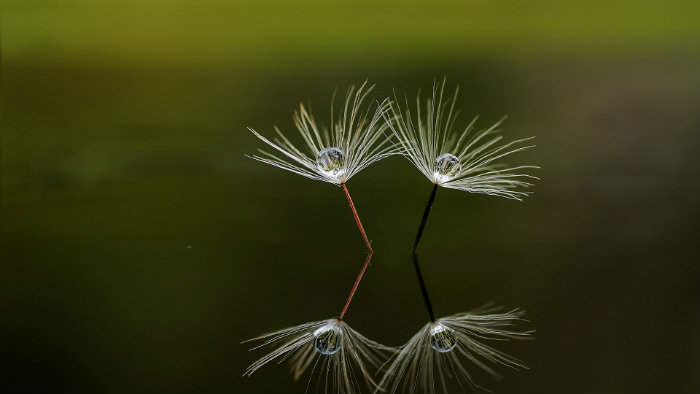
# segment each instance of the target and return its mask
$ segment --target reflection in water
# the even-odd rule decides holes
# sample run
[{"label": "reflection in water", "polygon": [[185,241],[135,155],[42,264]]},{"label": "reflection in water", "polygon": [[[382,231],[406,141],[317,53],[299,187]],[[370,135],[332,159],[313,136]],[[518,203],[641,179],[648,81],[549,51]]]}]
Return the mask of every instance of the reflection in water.
[{"label": "reflection in water", "polygon": [[436,385],[441,385],[444,392],[450,392],[446,377],[454,377],[462,388],[467,386],[474,390],[483,389],[475,383],[468,364],[473,364],[497,378],[501,376],[488,364],[501,364],[517,370],[527,368],[521,361],[488,345],[487,341],[498,341],[530,338],[531,331],[520,331],[515,329],[516,324],[522,321],[523,311],[518,309],[496,314],[500,308],[487,307],[434,320],[432,307],[418,261],[418,256],[414,252],[412,256],[416,274],[430,319],[408,342],[401,347],[391,359],[380,383],[381,387],[390,391],[413,392],[418,388],[426,392],[434,392]]},{"label": "reflection in water", "polygon": [[294,379],[298,379],[312,366],[309,378],[310,384],[316,370],[320,379],[325,379],[326,392],[330,388],[332,392],[342,393],[363,392],[367,389],[373,391],[379,388],[373,377],[373,372],[381,367],[394,349],[368,339],[352,329],[343,319],[367,267],[371,260],[371,251],[366,257],[359,274],[354,283],[338,318],[303,324],[260,336],[248,341],[264,341],[254,349],[270,345],[274,347],[272,351],[249,366],[243,376],[249,376],[263,366],[272,361],[289,359]]}]

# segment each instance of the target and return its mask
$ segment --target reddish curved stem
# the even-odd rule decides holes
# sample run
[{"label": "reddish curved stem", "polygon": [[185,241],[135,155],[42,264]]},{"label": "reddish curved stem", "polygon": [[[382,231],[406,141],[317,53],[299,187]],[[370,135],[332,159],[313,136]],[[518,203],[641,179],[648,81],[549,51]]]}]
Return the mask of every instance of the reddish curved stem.
[{"label": "reddish curved stem", "polygon": [[373,254],[373,250],[370,242],[367,236],[347,187],[344,182],[340,184],[344,192],[357,226],[365,243],[368,253],[365,261],[353,285],[340,314],[338,320],[342,320],[353,298],[356,291],[371,260]]},{"label": "reddish curved stem", "polygon": [[347,298],[343,308],[339,316],[338,320],[342,320],[349,306],[363,276],[371,260],[373,253],[374,252],[370,250],[362,267],[357,277]]},{"label": "reddish curved stem", "polygon": [[340,184],[344,192],[349,205],[358,228],[362,236],[365,243],[367,249],[371,254],[373,251],[371,244],[367,236],[363,227],[360,219],[349,192],[344,182]]}]

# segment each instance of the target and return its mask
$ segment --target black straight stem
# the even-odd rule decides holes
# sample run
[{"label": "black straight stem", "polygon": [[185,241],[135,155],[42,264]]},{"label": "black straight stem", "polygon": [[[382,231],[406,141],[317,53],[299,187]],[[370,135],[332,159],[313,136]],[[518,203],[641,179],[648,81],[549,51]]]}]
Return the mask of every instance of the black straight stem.
[{"label": "black straight stem", "polygon": [[426,307],[428,313],[432,322],[436,321],[435,320],[432,306],[424,280],[419,266],[418,257],[416,253],[412,254],[414,268],[418,279],[422,294]]},{"label": "black straight stem", "polygon": [[435,184],[427,204],[425,208],[419,228],[415,239],[413,244],[412,253],[415,254],[423,232],[427,222],[428,217],[431,211],[435,198],[438,187],[439,186]]}]

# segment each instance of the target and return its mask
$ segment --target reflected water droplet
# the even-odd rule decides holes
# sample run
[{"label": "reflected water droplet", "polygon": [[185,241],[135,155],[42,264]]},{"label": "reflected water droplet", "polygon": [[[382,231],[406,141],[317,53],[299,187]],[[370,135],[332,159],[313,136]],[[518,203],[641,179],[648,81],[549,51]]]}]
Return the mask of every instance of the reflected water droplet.
[{"label": "reflected water droplet", "polygon": [[343,151],[334,147],[330,147],[320,151],[317,155],[316,160],[318,168],[327,175],[332,176],[339,176],[344,172],[343,163],[344,163],[345,155]]},{"label": "reflected water droplet", "polygon": [[342,343],[342,329],[336,324],[331,323],[319,328],[314,333],[314,348],[320,353],[327,355],[334,354],[340,350]]},{"label": "reflected water droplet", "polygon": [[460,166],[460,160],[454,155],[449,153],[445,153],[437,157],[435,162],[436,166],[435,175],[438,180],[442,182],[447,181],[456,175],[459,170]]},{"label": "reflected water droplet", "polygon": [[444,353],[448,352],[452,350],[456,347],[457,341],[456,335],[454,330],[439,323],[437,323],[430,329],[430,339],[432,348],[439,352]]}]

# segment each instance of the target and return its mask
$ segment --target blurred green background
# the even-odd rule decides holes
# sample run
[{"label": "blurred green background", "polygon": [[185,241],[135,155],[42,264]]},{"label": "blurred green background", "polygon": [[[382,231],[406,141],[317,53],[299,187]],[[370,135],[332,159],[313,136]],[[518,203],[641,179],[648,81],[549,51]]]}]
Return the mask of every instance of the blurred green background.
[{"label": "blurred green background", "polygon": [[[435,77],[461,86],[461,120],[480,114],[480,126],[488,126],[506,113],[505,134],[512,138],[536,135],[537,148],[514,157],[511,162],[542,165],[534,195],[522,203],[440,189],[422,244],[421,262],[438,316],[445,316],[490,302],[527,309],[537,340],[500,346],[532,367],[523,374],[505,370],[502,382],[475,371],[479,383],[497,392],[697,392],[700,387],[700,119],[700,1],[532,1],[257,2],[161,0],[94,1],[5,0],[2,7],[2,303],[3,392],[110,393],[304,392],[305,382],[293,382],[284,366],[270,365],[250,378],[241,378],[242,370],[264,352],[250,352],[238,342],[264,332],[337,315],[364,257],[363,246],[340,190],[244,158],[261,145],[245,128],[251,126],[269,135],[274,124],[294,135],[291,113],[301,101],[310,102],[317,120],[327,121],[332,90],[367,79],[378,84],[375,98],[429,91]],[[349,187],[377,252],[346,319],[359,332],[390,346],[403,343],[427,321],[408,253],[431,184],[398,156],[378,163],[351,180]]]}]

